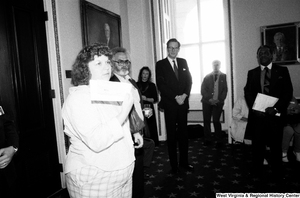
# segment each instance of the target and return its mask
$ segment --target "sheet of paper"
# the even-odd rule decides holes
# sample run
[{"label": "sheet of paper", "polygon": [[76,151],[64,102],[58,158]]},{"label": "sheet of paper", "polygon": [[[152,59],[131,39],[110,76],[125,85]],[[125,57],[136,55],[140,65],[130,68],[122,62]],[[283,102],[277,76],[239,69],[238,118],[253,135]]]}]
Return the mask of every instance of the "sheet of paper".
[{"label": "sheet of paper", "polygon": [[268,107],[273,107],[276,103],[278,100],[278,98],[270,96],[264,94],[258,93],[254,103],[252,109],[255,110],[263,112],[265,112],[265,109]]},{"label": "sheet of paper", "polygon": [[123,101],[126,94],[131,92],[132,86],[132,85],[128,83],[119,82],[115,82],[100,80],[90,80],[91,100],[93,102],[101,102],[110,101],[114,102],[119,101]]}]

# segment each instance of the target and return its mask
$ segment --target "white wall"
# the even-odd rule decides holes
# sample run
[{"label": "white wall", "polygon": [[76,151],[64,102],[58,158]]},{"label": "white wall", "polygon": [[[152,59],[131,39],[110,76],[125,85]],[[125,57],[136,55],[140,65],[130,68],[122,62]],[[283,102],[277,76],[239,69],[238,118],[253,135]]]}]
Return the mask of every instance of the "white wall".
[{"label": "white wall", "polygon": [[154,56],[152,42],[151,20],[150,13],[150,1],[127,0],[128,10],[128,21],[130,21],[128,25],[129,27],[129,33],[130,47],[132,63],[132,77],[137,80],[140,68],[144,66],[149,66],[154,73],[154,65],[155,65],[153,57]]},{"label": "white wall", "polygon": [[[234,95],[236,100],[236,98],[243,95],[243,89],[245,85],[247,77],[247,71],[257,66],[256,52],[261,43],[260,36],[260,27],[263,26],[294,22],[300,21],[300,14],[299,10],[300,6],[300,1],[298,0],[230,0],[231,8],[232,31],[233,61]],[[300,73],[300,64],[296,65],[288,66],[293,83],[295,96],[300,96],[300,89],[297,77]]]},{"label": "white wall", "polygon": [[[129,0],[89,0],[87,1],[121,16],[122,45],[130,51],[132,62],[132,77],[137,80],[139,69],[143,66],[148,65],[153,71],[154,65],[152,47],[151,40],[152,42],[151,30],[150,32],[151,25],[149,7],[149,1]],[[66,70],[70,70],[74,60],[79,51],[82,47],[82,40],[80,8],[80,0],[59,0],[61,1],[56,1],[58,28],[60,51],[62,69],[62,73],[64,76]],[[67,91],[70,86],[70,79],[64,79],[64,97],[68,95]]]},{"label": "white wall", "polygon": [[62,1],[56,1],[57,26],[58,32],[58,40],[60,55],[61,70],[63,77],[63,87],[64,99],[68,94],[68,89],[70,86],[70,79],[66,79],[65,74],[65,70],[70,70],[74,61],[76,56],[82,47],[81,23],[80,15],[80,11],[79,0],[64,0]]}]

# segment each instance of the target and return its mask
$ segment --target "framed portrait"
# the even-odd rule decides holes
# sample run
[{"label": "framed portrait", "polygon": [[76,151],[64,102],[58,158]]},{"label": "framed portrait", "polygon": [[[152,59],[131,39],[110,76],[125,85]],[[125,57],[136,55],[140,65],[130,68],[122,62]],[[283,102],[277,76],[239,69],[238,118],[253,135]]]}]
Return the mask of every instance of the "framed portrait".
[{"label": "framed portrait", "polygon": [[295,23],[291,23],[281,24],[277,25],[263,26],[260,28],[261,32],[261,37],[262,45],[268,45],[272,47],[273,49],[273,63],[287,64],[285,65],[299,63],[300,61],[300,55],[299,48],[300,44],[299,37],[299,32],[300,22],[293,22]]},{"label": "framed portrait", "polygon": [[100,43],[104,43],[108,45],[111,49],[115,47],[122,46],[121,39],[121,20],[120,16],[112,12],[86,1],[87,0],[80,0],[81,12],[82,29],[83,41],[83,46],[89,45],[97,42]]}]

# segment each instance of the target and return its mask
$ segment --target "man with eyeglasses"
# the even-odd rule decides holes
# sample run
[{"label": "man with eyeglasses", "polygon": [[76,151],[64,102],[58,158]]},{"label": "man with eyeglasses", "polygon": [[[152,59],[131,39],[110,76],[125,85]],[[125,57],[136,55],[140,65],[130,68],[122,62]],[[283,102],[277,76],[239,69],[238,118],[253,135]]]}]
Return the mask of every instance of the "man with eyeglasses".
[{"label": "man with eyeglasses", "polygon": [[[125,48],[119,47],[115,47],[117,48],[112,49],[112,57],[111,61],[112,67],[112,72],[113,74],[109,81],[123,82],[126,83],[131,83],[134,88],[133,94],[134,104],[135,109],[140,118],[144,121],[144,116],[142,110],[142,102],[141,95],[139,91],[138,87],[135,81],[129,76],[129,72],[131,67],[131,63],[130,59],[129,54]],[[136,159],[135,162],[135,166],[133,174],[133,181],[132,198],[138,198],[143,197],[144,193],[144,166],[143,162],[144,158],[144,149],[150,148],[150,147],[154,149],[154,141],[149,139],[141,137],[140,133],[135,133],[134,136],[139,135],[138,140],[144,144],[143,149],[135,149],[135,155]],[[153,150],[149,152],[153,152]]]},{"label": "man with eyeglasses", "polygon": [[[171,172],[175,174],[179,172],[179,167],[189,171],[193,171],[193,166],[188,163],[188,142],[187,119],[187,115],[189,107],[189,97],[192,85],[192,79],[187,62],[185,59],[177,57],[180,47],[180,43],[174,37],[167,42],[167,47],[168,57],[157,62],[156,65],[156,82],[161,96],[161,100],[159,104],[159,107],[164,110],[165,119],[166,125],[167,137],[168,151],[171,168]],[[179,153],[179,162],[177,158],[177,143],[178,141]]]}]

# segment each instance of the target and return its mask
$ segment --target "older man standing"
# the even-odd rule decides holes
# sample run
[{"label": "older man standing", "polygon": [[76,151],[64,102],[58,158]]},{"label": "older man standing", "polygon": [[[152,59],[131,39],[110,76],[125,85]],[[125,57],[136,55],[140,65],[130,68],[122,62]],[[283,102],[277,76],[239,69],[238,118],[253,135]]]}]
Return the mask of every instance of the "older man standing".
[{"label": "older man standing", "polygon": [[[189,171],[193,170],[193,166],[188,163],[188,142],[187,119],[187,115],[189,107],[189,97],[192,85],[192,79],[186,59],[177,58],[180,48],[180,44],[174,37],[167,42],[167,47],[168,57],[156,63],[156,78],[157,86],[160,92],[161,98],[160,107],[164,109],[165,120],[166,124],[167,136],[168,151],[172,172],[176,174],[179,171],[178,166]],[[179,148],[179,164],[177,158],[177,141]]]},{"label": "older man standing", "polygon": [[[120,47],[115,47],[117,48],[112,49],[112,72],[113,74],[109,81],[123,82],[126,83],[131,83],[134,87],[133,91],[134,107],[139,117],[144,120],[141,103],[142,103],[138,87],[133,79],[129,76],[129,72],[131,67],[131,63],[128,51],[124,48]],[[144,150],[141,148],[135,150],[135,158],[136,156],[135,166],[133,174],[133,184],[132,197],[135,198],[143,197],[144,193],[144,166],[143,162],[144,154]],[[143,146],[144,142],[143,137],[139,134],[139,141],[141,141]],[[139,133],[133,134],[138,135]]]},{"label": "older man standing", "polygon": [[215,134],[217,138],[217,146],[222,146],[221,140],[222,134],[222,130],[220,120],[224,104],[225,98],[226,98],[228,89],[227,84],[226,75],[220,71],[221,62],[218,59],[212,62],[213,71],[205,77],[202,83],[201,88],[202,99],[201,99],[203,111],[204,125],[204,139],[205,139],[204,143],[207,145],[211,145],[211,117],[213,118],[213,122]]}]

